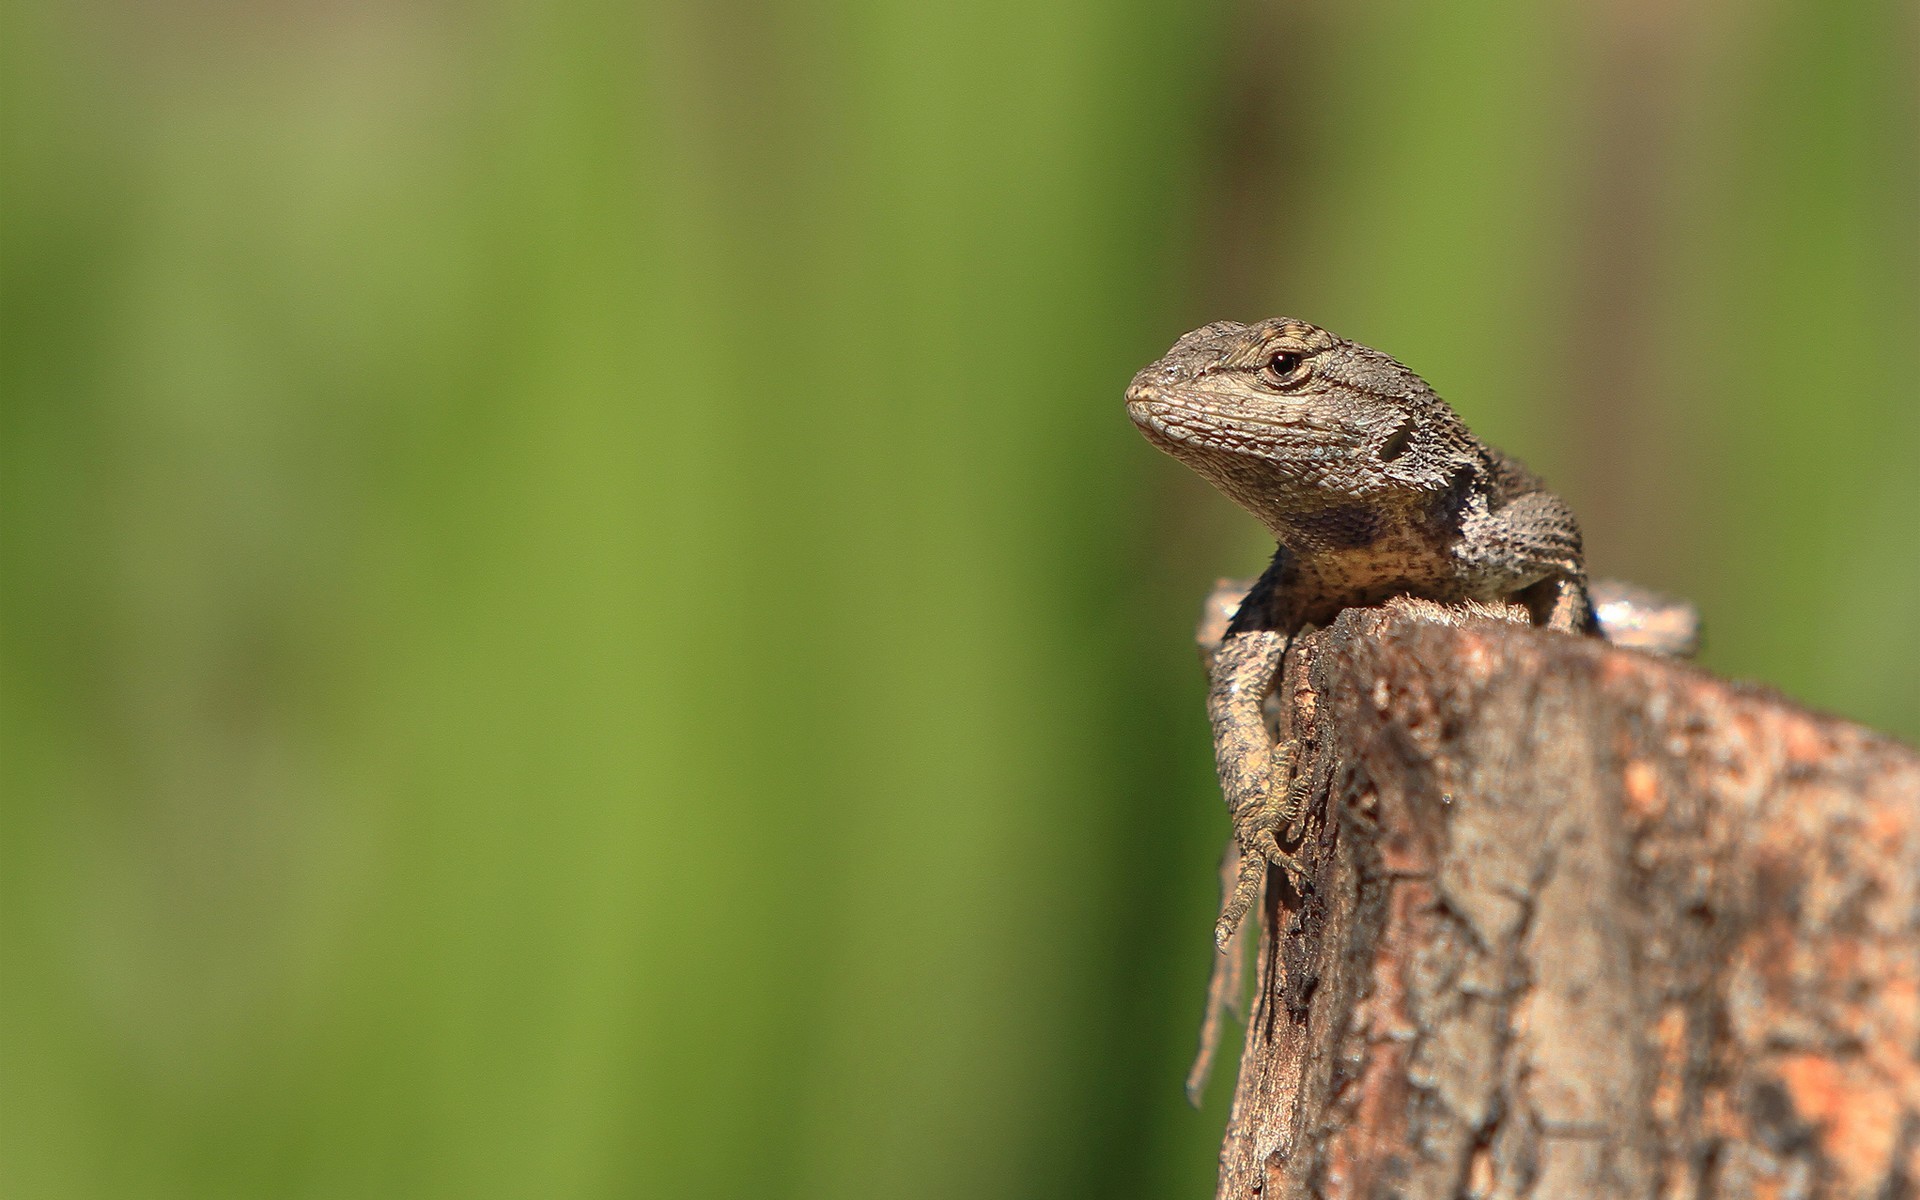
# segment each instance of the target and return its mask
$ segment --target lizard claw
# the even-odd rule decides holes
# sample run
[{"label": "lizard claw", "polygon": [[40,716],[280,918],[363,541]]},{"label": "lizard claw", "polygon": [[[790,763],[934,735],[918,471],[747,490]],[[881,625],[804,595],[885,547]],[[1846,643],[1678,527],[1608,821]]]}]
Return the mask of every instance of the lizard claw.
[{"label": "lizard claw", "polygon": [[1227,898],[1215,927],[1216,948],[1222,953],[1226,952],[1239,924],[1261,893],[1270,866],[1277,866],[1291,874],[1302,891],[1309,887],[1305,872],[1299,861],[1281,849],[1273,829],[1268,827],[1257,827],[1241,839],[1242,853],[1238,877],[1231,895]]}]

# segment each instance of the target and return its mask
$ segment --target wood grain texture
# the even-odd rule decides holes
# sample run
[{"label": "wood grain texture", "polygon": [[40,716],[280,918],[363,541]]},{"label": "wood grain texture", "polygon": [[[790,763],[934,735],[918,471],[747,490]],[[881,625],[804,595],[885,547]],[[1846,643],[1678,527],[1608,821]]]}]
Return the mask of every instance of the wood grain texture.
[{"label": "wood grain texture", "polygon": [[1222,1158],[1221,1197],[1374,1198],[1906,1198],[1920,1190],[1920,754],[1880,735],[1679,663],[1414,601],[1350,612],[1303,642],[1278,692],[1326,787],[1295,829],[1311,888],[1298,891],[1275,870],[1269,880],[1246,1046]]}]

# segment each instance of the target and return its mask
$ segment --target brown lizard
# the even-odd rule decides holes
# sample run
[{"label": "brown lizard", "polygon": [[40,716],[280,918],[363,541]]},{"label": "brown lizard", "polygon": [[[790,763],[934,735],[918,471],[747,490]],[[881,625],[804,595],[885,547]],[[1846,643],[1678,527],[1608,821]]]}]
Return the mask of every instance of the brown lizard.
[{"label": "brown lizard", "polygon": [[[1625,585],[1588,586],[1578,524],[1569,506],[1517,461],[1480,441],[1418,375],[1391,357],[1302,321],[1275,317],[1252,325],[1219,321],[1184,335],[1162,358],[1138,373],[1125,393],[1129,415],[1153,444],[1189,465],[1267,527],[1279,544],[1271,563],[1228,617],[1221,590],[1211,599],[1201,635],[1210,670],[1209,707],[1218,773],[1232,818],[1237,857],[1214,934],[1222,951],[1264,884],[1270,864],[1301,874],[1280,841],[1305,808],[1316,772],[1300,770],[1298,745],[1274,741],[1263,714],[1294,636],[1330,622],[1343,609],[1410,595],[1441,602],[1518,603],[1541,626],[1665,653],[1690,654],[1698,631],[1692,607]],[[1216,975],[1214,1006],[1229,975]]]}]

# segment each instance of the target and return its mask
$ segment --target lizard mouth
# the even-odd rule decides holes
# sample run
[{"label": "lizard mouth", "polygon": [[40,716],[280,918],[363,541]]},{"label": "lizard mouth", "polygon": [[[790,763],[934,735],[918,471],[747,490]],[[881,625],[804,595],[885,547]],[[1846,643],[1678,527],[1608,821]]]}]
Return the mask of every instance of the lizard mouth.
[{"label": "lizard mouth", "polygon": [[1237,406],[1233,410],[1133,388],[1128,390],[1127,405],[1129,417],[1152,441],[1169,445],[1189,446],[1233,453],[1262,453],[1288,446],[1305,446],[1319,443],[1312,423],[1303,415],[1264,413]]}]

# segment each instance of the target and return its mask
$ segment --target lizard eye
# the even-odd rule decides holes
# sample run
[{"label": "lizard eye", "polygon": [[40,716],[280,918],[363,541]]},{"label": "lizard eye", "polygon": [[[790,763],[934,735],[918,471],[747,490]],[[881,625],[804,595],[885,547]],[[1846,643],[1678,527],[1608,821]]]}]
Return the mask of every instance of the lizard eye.
[{"label": "lizard eye", "polygon": [[1266,381],[1277,386],[1281,386],[1299,381],[1305,374],[1305,362],[1302,354],[1290,351],[1283,351],[1272,355],[1263,370]]}]

